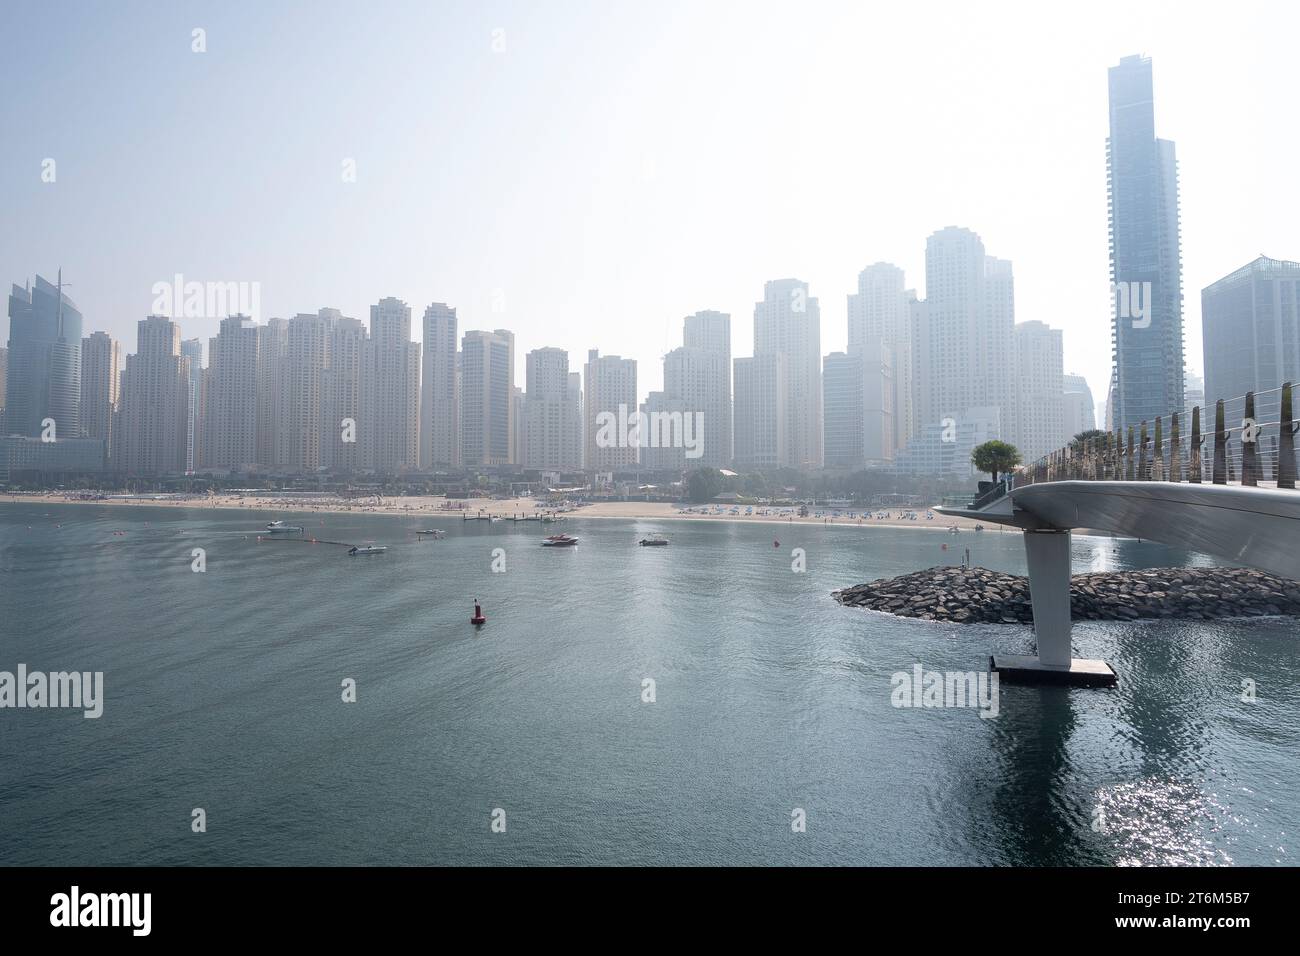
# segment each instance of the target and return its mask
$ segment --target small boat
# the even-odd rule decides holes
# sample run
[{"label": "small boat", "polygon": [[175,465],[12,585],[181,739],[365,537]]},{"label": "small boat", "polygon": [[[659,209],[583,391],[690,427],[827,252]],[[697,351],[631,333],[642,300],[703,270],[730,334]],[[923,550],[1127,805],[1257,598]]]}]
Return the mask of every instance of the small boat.
[{"label": "small boat", "polygon": [[267,524],[266,529],[267,533],[301,533],[304,528],[292,526],[287,526],[284,521],[272,521]]},{"label": "small boat", "polygon": [[415,534],[423,536],[431,536],[435,538],[441,538],[445,536],[445,532],[438,529],[425,529],[421,530],[417,530]]},{"label": "small boat", "polygon": [[647,536],[639,541],[639,546],[644,547],[666,547],[669,543],[667,539],[664,535],[655,533]]},{"label": "small boat", "polygon": [[579,540],[566,534],[549,536],[542,541],[542,546],[549,547],[557,547],[576,546]]},{"label": "small boat", "polygon": [[377,554],[386,552],[387,547],[381,546],[354,546],[349,549],[348,554],[352,556]]}]

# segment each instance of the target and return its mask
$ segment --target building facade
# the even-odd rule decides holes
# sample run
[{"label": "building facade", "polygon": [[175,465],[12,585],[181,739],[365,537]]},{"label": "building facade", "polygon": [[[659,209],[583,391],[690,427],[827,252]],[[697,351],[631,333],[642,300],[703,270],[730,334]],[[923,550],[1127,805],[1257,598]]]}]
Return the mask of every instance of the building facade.
[{"label": "building facade", "polygon": [[54,285],[38,275],[33,285],[21,287],[14,284],[8,302],[9,328],[5,410],[6,429],[9,433],[33,437],[51,434],[56,438],[80,438],[82,314],[62,290],[61,280]]},{"label": "building facade", "polygon": [[780,355],[784,358],[783,401],[785,419],[783,465],[806,470],[820,469],[823,462],[823,439],[820,333],[820,313],[818,300],[810,295],[808,284],[796,279],[771,280],[765,284],[763,301],[756,303],[754,313],[754,355]]},{"label": "building facade", "polygon": [[99,439],[103,442],[106,458],[111,458],[113,453],[113,434],[117,421],[120,404],[121,344],[105,332],[100,331],[83,338],[81,352],[81,386],[80,415],[83,437]]},{"label": "building facade", "polygon": [[1109,131],[1107,159],[1110,236],[1110,275],[1113,294],[1112,339],[1115,386],[1110,413],[1117,426],[1138,425],[1182,408],[1184,392],[1184,356],[1178,178],[1174,143],[1155,136],[1152,66],[1150,58],[1129,55],[1109,70]]},{"label": "building facade", "polygon": [[461,457],[465,467],[512,465],[515,459],[514,334],[507,330],[499,329],[494,331],[468,330],[462,338],[460,378]]},{"label": "building facade", "polygon": [[632,469],[638,464],[638,449],[620,425],[635,415],[639,408],[637,388],[637,364],[635,359],[624,359],[616,355],[601,356],[597,350],[589,350],[587,362],[584,368],[585,470],[601,473]]},{"label": "building facade", "polygon": [[1257,392],[1257,420],[1276,422],[1281,403],[1274,391],[1285,382],[1300,383],[1300,263],[1260,257],[1202,290],[1202,328],[1205,371],[1202,401],[1230,400],[1249,392]]},{"label": "building facade", "polygon": [[461,462],[459,407],[460,392],[457,377],[458,320],[456,310],[443,303],[433,303],[426,308],[423,318],[420,430],[420,467],[424,470],[458,468]]}]

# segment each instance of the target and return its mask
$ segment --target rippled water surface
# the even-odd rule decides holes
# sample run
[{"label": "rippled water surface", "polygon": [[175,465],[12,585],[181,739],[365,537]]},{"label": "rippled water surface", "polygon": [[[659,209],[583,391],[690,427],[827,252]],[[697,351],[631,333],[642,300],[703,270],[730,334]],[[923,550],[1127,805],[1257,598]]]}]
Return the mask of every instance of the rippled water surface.
[{"label": "rippled water surface", "polygon": [[[1268,864],[1292,863],[1300,817],[1300,631],[1297,621],[1078,623],[1075,653],[1109,660],[1122,678],[1114,690],[1002,687],[995,720],[970,709],[906,709],[890,705],[895,671],[983,671],[991,652],[1027,652],[1032,636],[1024,626],[948,626],[839,607],[829,595],[836,588],[971,557],[988,568],[1025,572],[1018,535],[905,529],[572,519],[564,529],[582,539],[577,549],[541,549],[541,527],[367,515],[285,517],[325,540],[388,545],[386,554],[351,559],[342,547],[256,537],[272,514],[45,504],[0,505],[0,669],[104,671],[106,704],[99,720],[60,710],[0,709],[0,863],[89,864],[176,863]],[[1075,571],[1205,562],[1147,543],[1075,538]],[[646,531],[669,532],[668,549],[637,548]],[[481,631],[467,624],[476,597],[490,618]],[[431,522],[449,531],[442,541],[415,538]],[[207,811],[207,833],[190,832],[194,807]],[[807,833],[791,832],[792,809],[807,811]],[[792,547],[806,550],[807,573],[792,572]],[[341,702],[343,679],[357,681],[357,703]],[[206,549],[207,572],[191,571],[194,547]],[[505,810],[506,833],[490,830],[493,809]],[[1256,700],[1243,702],[1243,680],[1255,681]],[[655,702],[642,702],[644,680],[654,682]]]}]

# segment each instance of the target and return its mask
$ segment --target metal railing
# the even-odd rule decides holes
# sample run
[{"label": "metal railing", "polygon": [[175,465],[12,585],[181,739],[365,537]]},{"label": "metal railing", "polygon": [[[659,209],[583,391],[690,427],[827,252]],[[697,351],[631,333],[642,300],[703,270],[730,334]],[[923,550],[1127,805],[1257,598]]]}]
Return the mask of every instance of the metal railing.
[{"label": "metal railing", "polygon": [[1297,474],[1295,436],[1300,427],[1293,417],[1292,384],[1288,382],[1278,388],[1215,402],[1213,432],[1203,431],[1200,407],[1192,407],[1190,436],[1184,439],[1180,429],[1180,412],[1171,412],[1167,440],[1161,416],[1155,419],[1153,431],[1146,421],[1134,426],[1076,441],[1014,472],[1012,487],[1048,481],[1077,480],[1146,481],[1257,485],[1262,481],[1275,483],[1277,488],[1295,489]]}]

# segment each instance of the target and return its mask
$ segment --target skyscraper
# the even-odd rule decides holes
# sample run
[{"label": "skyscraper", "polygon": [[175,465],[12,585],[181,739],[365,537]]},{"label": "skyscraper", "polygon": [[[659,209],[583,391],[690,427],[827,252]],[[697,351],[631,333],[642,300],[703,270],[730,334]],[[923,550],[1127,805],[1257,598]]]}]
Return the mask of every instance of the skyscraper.
[{"label": "skyscraper", "polygon": [[[259,354],[264,328],[247,316],[237,315],[220,320],[218,335],[209,340],[209,377],[206,404],[203,468],[242,473],[253,470],[259,462]],[[188,413],[185,427],[188,433]]]},{"label": "skyscraper", "polygon": [[1094,397],[1084,376],[1066,373],[1063,377],[1063,417],[1064,421],[1062,445],[1081,432],[1097,429]]},{"label": "skyscraper", "polygon": [[734,360],[735,406],[735,461],[739,467],[751,469],[772,469],[788,465],[787,410],[786,356],[779,352],[769,352]]},{"label": "skyscraper", "polygon": [[359,429],[362,467],[381,472],[393,473],[419,467],[419,345],[411,341],[411,309],[405,302],[389,297],[370,307],[370,335],[363,345],[360,381],[362,396]]},{"label": "skyscraper", "polygon": [[572,469],[578,471],[585,470],[585,422],[584,399],[581,372],[571,371],[568,377],[567,399],[569,407],[569,423],[571,437],[568,446],[573,449],[572,460]]},{"label": "skyscraper", "polygon": [[456,378],[457,360],[458,324],[456,310],[443,303],[433,303],[426,308],[423,318],[420,430],[420,468],[426,470],[437,468],[448,469],[458,467],[460,463],[459,389]]},{"label": "skyscraper", "polygon": [[182,340],[181,347],[182,356],[188,361],[189,405],[187,416],[186,473],[196,470],[202,443],[199,432],[201,425],[201,392],[203,385],[203,346],[201,338]]},{"label": "skyscraper", "polygon": [[[1286,382],[1300,383],[1300,263],[1260,257],[1201,290],[1204,368],[1204,398],[1211,402],[1221,398],[1227,400],[1242,396],[1248,391],[1266,393]],[[1257,420],[1277,422],[1278,399],[1270,394],[1257,400]]]},{"label": "skyscraper", "polygon": [[820,333],[820,313],[818,300],[810,296],[808,284],[794,278],[766,282],[763,299],[754,306],[754,355],[781,354],[784,358],[785,451],[783,464],[800,469],[819,469],[823,461],[823,438]]},{"label": "skyscraper", "polygon": [[1014,298],[1011,263],[986,255],[980,236],[965,228],[947,227],[929,236],[926,249],[926,301],[915,306],[914,351],[920,424],[929,425],[969,418],[968,409],[997,407],[1002,427],[1009,425],[1014,399],[1009,378],[1013,355]]},{"label": "skyscraper", "polygon": [[4,347],[0,347],[0,436],[9,434],[5,426],[4,411],[6,398],[7,380],[8,354],[8,349]]},{"label": "skyscraper", "polygon": [[1039,321],[1027,321],[1016,325],[1014,332],[1014,398],[1010,439],[1020,452],[1024,462],[1029,463],[1063,446],[1069,437],[1065,433],[1064,409],[1063,350],[1063,333]]},{"label": "skyscraper", "polygon": [[338,309],[324,308],[318,313],[327,318],[330,324],[329,369],[326,378],[325,404],[321,445],[322,465],[333,470],[348,473],[355,471],[360,467],[358,424],[360,419],[362,355],[367,337],[365,324],[357,319],[343,316]]},{"label": "skyscraper", "polygon": [[717,385],[719,392],[717,407],[721,412],[721,419],[712,423],[705,421],[705,447],[714,449],[711,453],[717,463],[725,466],[733,460],[733,419],[731,335],[729,314],[705,309],[685,318],[683,332],[683,344],[685,348],[701,349],[717,354],[720,358],[720,378]]},{"label": "skyscraper", "polygon": [[[587,471],[608,472],[634,468],[638,461],[638,448],[625,440],[628,436],[620,432],[621,424],[638,411],[636,360],[622,358],[616,355],[600,356],[598,350],[590,350],[584,372],[585,388],[585,467]],[[602,421],[620,423],[618,428],[601,427]]]},{"label": "skyscraper", "polygon": [[873,341],[883,344],[889,352],[892,377],[893,434],[890,439],[893,450],[901,449],[914,433],[916,425],[913,398],[912,323],[903,270],[889,263],[879,262],[864,268],[859,275],[857,292],[848,296],[848,324],[847,349],[850,354]]},{"label": "skyscraper", "polygon": [[280,431],[284,421],[281,403],[284,394],[282,379],[288,348],[288,321],[282,318],[271,318],[265,325],[256,327],[258,337],[256,375],[256,456],[253,460],[256,465],[266,469],[278,469],[282,464],[278,457],[281,449]]},{"label": "skyscraper", "polygon": [[491,332],[479,330],[467,331],[462,338],[460,415],[461,419],[461,456],[465,467],[506,465],[514,462],[515,423],[514,372],[514,333],[499,329]]},{"label": "skyscraper", "polygon": [[856,471],[893,460],[895,436],[893,405],[895,393],[888,346],[878,337],[871,337],[846,353],[836,352],[826,356],[823,363],[825,462],[827,468]]},{"label": "skyscraper", "polygon": [[278,377],[280,422],[276,435],[277,448],[275,456],[278,466],[289,473],[312,473],[325,466],[322,447],[327,441],[329,424],[326,419],[330,354],[332,331],[330,317],[322,310],[315,314],[298,314],[288,322],[286,350]]},{"label": "skyscraper", "polygon": [[1107,149],[1110,231],[1110,275],[1113,289],[1112,340],[1115,384],[1110,415],[1118,426],[1136,425],[1182,408],[1184,360],[1178,178],[1174,142],[1155,138],[1151,59],[1129,55],[1109,70],[1109,135]]},{"label": "skyscraper", "polygon": [[10,321],[5,409],[7,429],[9,433],[39,438],[46,429],[42,422],[53,421],[55,439],[80,437],[80,395],[82,315],[61,288],[38,275],[32,287],[13,286],[9,301]]},{"label": "skyscraper", "polygon": [[188,422],[188,365],[180,352],[180,329],[172,320],[164,316],[150,316],[137,324],[137,352],[127,356],[122,384],[122,443],[124,450],[117,463],[119,469],[130,475],[159,475],[180,473],[185,469]]},{"label": "skyscraper", "polygon": [[580,430],[580,407],[576,404],[568,364],[568,352],[558,348],[539,348],[528,353],[526,359],[526,388],[524,406],[522,465],[527,468],[550,471],[575,471],[581,469]]},{"label": "skyscraper", "polygon": [[659,410],[671,411],[668,400],[680,402],[680,407],[672,406],[682,413],[683,429],[691,428],[691,440],[699,451],[698,457],[684,458],[682,467],[727,467],[731,462],[730,441],[724,438],[724,432],[730,429],[730,409],[724,410],[723,399],[730,391],[729,375],[724,370],[724,354],[729,354],[729,349],[692,347],[683,347],[667,352],[663,360],[664,399],[659,402]]},{"label": "skyscraper", "polygon": [[119,408],[120,394],[121,353],[120,344],[106,332],[98,331],[83,339],[81,351],[81,384],[80,417],[84,437],[101,439],[104,443],[106,458],[113,455],[113,433]]}]

